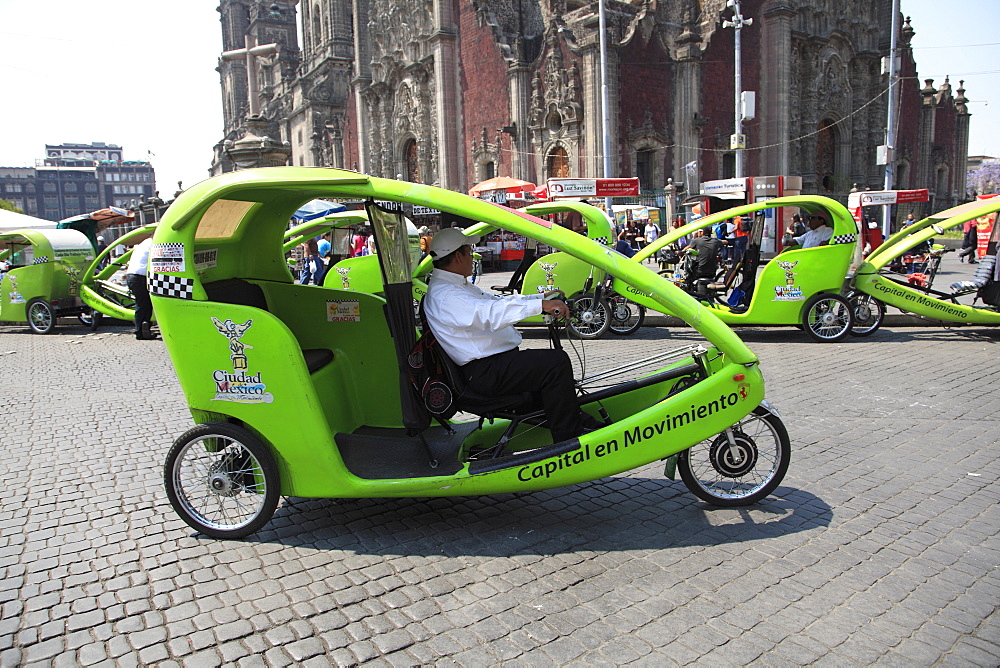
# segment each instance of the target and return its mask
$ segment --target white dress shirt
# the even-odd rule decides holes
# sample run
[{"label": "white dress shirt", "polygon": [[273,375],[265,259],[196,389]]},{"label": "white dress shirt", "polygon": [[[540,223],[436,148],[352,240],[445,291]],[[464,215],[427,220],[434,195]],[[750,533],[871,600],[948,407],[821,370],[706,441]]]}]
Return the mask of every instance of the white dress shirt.
[{"label": "white dress shirt", "polygon": [[829,226],[823,225],[814,230],[810,230],[798,237],[794,237],[795,241],[800,244],[803,249],[807,248],[818,247],[822,242],[831,240],[834,231]]},{"label": "white dress shirt", "polygon": [[542,313],[542,295],[515,295],[503,297],[488,293],[473,285],[463,275],[436,268],[431,274],[427,294],[424,299],[424,310],[428,323],[444,350],[457,365],[464,365],[471,361],[514,349],[521,343],[522,337],[513,325],[527,317]]},{"label": "white dress shirt", "polygon": [[152,237],[146,239],[134,248],[126,269],[126,274],[146,275],[149,256],[152,245]]}]

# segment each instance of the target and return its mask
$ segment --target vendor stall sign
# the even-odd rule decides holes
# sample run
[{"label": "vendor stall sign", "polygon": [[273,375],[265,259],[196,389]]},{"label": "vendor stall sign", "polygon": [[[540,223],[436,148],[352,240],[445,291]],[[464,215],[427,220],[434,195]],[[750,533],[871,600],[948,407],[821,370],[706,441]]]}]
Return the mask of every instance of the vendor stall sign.
[{"label": "vendor stall sign", "polygon": [[613,197],[636,196],[640,194],[638,178],[614,178],[582,179],[554,178],[547,181],[548,192],[552,198],[567,197]]}]

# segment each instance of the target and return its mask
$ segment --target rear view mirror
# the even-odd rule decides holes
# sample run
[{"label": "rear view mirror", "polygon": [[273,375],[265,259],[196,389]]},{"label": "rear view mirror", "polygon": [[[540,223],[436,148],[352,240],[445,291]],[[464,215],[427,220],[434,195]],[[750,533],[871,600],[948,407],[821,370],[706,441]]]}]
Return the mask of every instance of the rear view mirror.
[{"label": "rear view mirror", "polygon": [[934,232],[938,234],[944,234],[945,230],[941,226],[937,224],[934,224],[930,226]]}]

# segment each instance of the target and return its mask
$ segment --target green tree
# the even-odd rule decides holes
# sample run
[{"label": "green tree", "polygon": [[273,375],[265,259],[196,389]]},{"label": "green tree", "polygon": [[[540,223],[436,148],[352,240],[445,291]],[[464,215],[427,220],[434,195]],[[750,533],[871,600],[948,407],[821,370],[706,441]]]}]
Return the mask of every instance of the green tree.
[{"label": "green tree", "polygon": [[16,213],[23,214],[23,210],[15,205],[14,203],[4,199],[0,199],[0,209],[11,211]]}]

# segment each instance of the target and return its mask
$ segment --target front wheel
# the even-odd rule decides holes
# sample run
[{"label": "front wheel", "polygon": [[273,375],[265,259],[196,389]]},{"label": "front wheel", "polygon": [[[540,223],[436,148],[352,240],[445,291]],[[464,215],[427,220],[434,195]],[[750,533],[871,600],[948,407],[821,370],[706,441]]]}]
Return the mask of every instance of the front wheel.
[{"label": "front wheel", "polygon": [[597,298],[592,294],[583,294],[573,299],[570,308],[570,314],[568,326],[569,332],[578,339],[598,339],[609,329],[611,318],[611,310],[606,300]]},{"label": "front wheel", "polygon": [[885,316],[886,311],[883,303],[877,299],[869,295],[859,293],[850,297],[849,302],[851,306],[853,315],[853,326],[850,331],[851,335],[859,337],[869,336],[879,329]]},{"label": "front wheel", "polygon": [[611,316],[609,327],[612,333],[618,335],[630,335],[636,332],[643,325],[645,314],[645,307],[630,301],[623,296],[615,294],[609,301]]},{"label": "front wheel", "polygon": [[802,322],[804,331],[817,342],[836,342],[845,338],[851,331],[853,324],[852,310],[846,299],[837,294],[829,293],[822,293],[812,297],[807,303],[803,311]]},{"label": "front wheel", "polygon": [[241,538],[254,533],[270,520],[277,506],[280,493],[280,482],[277,467],[270,452],[259,439],[241,427],[225,423],[207,423],[192,428],[175,442],[168,453],[164,469],[164,480],[169,501],[182,520],[197,531],[214,538]]},{"label": "front wheel", "polygon": [[787,431],[779,417],[763,406],[759,406],[728,430],[679,453],[677,464],[682,480],[690,491],[701,499],[714,505],[728,507],[748,505],[766,497],[780,484],[789,466],[791,447]]},{"label": "front wheel", "polygon": [[91,308],[79,314],[78,313],[78,318],[81,323],[92,331],[97,331],[100,325],[101,320],[103,316],[101,312]]},{"label": "front wheel", "polygon": [[54,329],[56,320],[55,312],[51,305],[46,301],[42,299],[33,299],[27,306],[26,312],[28,324],[31,330],[37,334],[48,334]]}]

